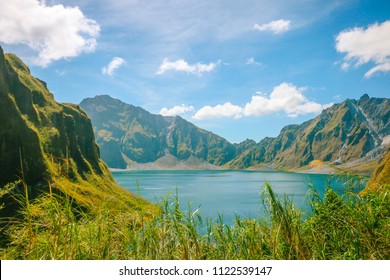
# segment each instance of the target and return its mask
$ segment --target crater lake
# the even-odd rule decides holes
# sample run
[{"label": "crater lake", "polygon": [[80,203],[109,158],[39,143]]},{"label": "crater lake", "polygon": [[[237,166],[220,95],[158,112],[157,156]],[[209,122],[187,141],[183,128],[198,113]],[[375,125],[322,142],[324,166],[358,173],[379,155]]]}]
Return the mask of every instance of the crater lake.
[{"label": "crater lake", "polygon": [[[125,171],[112,171],[113,175],[118,184],[131,191],[154,203],[158,203],[168,197],[173,198],[177,196],[179,200],[181,210],[189,210],[194,211],[198,209],[202,218],[209,217],[215,221],[219,214],[223,216],[225,224],[232,224],[236,216],[243,218],[257,218],[265,214],[262,198],[262,193],[265,188],[265,183],[269,182],[274,192],[280,196],[287,195],[294,203],[298,207],[305,211],[310,211],[310,207],[307,201],[307,193],[312,185],[322,197],[327,186],[340,193],[344,192],[350,183],[347,178],[336,175],[312,174],[272,171],[244,171],[210,170],[127,170]],[[361,186],[354,191],[359,191],[365,186]]]}]

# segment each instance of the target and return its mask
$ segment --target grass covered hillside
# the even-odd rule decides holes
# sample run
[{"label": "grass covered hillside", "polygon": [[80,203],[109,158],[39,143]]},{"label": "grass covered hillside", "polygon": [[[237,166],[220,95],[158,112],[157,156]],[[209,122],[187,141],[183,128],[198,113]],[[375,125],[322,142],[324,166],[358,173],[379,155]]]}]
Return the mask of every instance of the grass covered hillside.
[{"label": "grass covered hillside", "polygon": [[56,193],[65,194],[77,204],[91,210],[99,208],[104,204],[109,204],[112,209],[137,213],[141,211],[150,215],[156,211],[155,207],[118,186],[114,181],[106,165],[100,160],[99,149],[95,142],[92,126],[89,118],[77,105],[57,103],[47,88],[46,84],[31,75],[28,67],[16,56],[12,54],[4,54],[0,47],[0,180],[2,209],[1,216],[11,215],[18,208],[15,202],[19,194],[27,195],[30,199],[38,196],[43,193]]},{"label": "grass covered hillside", "polygon": [[368,191],[375,191],[379,190],[384,186],[390,186],[390,147],[389,147],[386,155],[382,161],[379,164],[374,171],[370,179],[367,183],[366,188],[364,192],[365,193]]}]

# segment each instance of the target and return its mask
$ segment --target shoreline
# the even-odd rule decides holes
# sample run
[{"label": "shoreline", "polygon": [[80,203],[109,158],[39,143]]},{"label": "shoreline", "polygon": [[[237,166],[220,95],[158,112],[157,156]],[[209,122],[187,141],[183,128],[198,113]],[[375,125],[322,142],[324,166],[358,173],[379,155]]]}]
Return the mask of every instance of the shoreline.
[{"label": "shoreline", "polygon": [[330,164],[318,161],[314,161],[306,166],[298,168],[284,169],[280,169],[274,168],[270,166],[261,166],[253,167],[242,169],[232,169],[221,166],[217,166],[205,163],[200,165],[192,166],[181,163],[176,165],[168,166],[161,165],[154,163],[135,164],[131,167],[125,168],[127,169],[113,168],[109,167],[109,171],[114,172],[141,171],[209,171],[237,171],[270,172],[288,172],[304,174],[320,174],[329,175],[341,173],[348,173],[355,174],[361,176],[369,177],[372,172],[371,170],[366,170],[363,172],[353,172],[353,170],[348,170],[347,165],[334,166]]},{"label": "shoreline", "polygon": [[284,169],[277,169],[266,167],[252,168],[254,167],[243,169],[234,169],[219,167],[221,168],[192,168],[188,167],[184,168],[176,167],[163,167],[153,168],[141,167],[121,169],[119,168],[112,168],[108,167],[111,172],[116,172],[139,171],[236,171],[259,172],[288,172],[306,174],[334,174],[339,171],[334,168],[314,168],[302,170],[294,169],[282,170]]},{"label": "shoreline", "polygon": [[171,155],[167,154],[153,162],[139,163],[129,160],[127,160],[127,168],[123,169],[109,167],[110,171],[115,172],[137,171],[144,170],[157,171],[162,170],[173,171],[188,170],[186,171],[204,170],[239,171],[259,171],[270,172],[274,171],[287,172],[306,174],[322,174],[326,175],[337,174],[354,174],[358,176],[370,177],[377,165],[384,156],[373,158],[368,157],[344,163],[340,163],[336,161],[332,162],[326,162],[317,159],[304,166],[298,167],[294,167],[278,168],[276,163],[262,163],[246,168],[229,168],[229,166],[218,166],[196,158],[192,156],[185,160],[181,160]]}]

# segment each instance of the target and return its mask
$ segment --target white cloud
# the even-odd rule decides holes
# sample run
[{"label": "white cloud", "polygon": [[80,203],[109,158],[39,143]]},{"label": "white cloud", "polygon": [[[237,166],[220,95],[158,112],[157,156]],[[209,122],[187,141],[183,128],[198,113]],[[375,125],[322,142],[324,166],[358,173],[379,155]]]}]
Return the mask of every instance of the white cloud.
[{"label": "white cloud", "polygon": [[165,107],[161,109],[159,114],[163,115],[164,116],[175,116],[180,115],[185,113],[194,111],[194,107],[183,104],[182,105],[178,105],[171,108],[169,108]]},{"label": "white cloud", "polygon": [[96,46],[96,39],[99,35],[100,29],[99,25],[93,20],[86,18],[78,7],[65,7],[61,4],[57,5],[49,6],[42,0],[14,0],[10,1],[2,1],[0,11],[0,41],[9,44],[23,44],[38,52],[38,57],[34,58],[34,63],[44,67],[54,61],[77,56],[81,53],[94,51]]},{"label": "white cloud", "polygon": [[112,76],[113,75],[115,70],[119,68],[119,67],[125,63],[125,60],[119,57],[114,57],[110,63],[106,66],[101,69],[103,74],[110,76]]},{"label": "white cloud", "polygon": [[343,62],[341,66],[342,70],[347,71],[349,70],[350,66],[350,64],[346,62]]},{"label": "white cloud", "polygon": [[390,61],[386,61],[388,62],[384,62],[372,68],[368,71],[366,72],[364,76],[365,78],[369,78],[375,73],[379,71],[385,72],[389,72],[390,70]]},{"label": "white cloud", "polygon": [[256,61],[254,57],[250,57],[252,58],[248,58],[246,64],[249,65],[257,65],[259,66],[263,64],[261,63],[257,61]]},{"label": "white cloud", "polygon": [[354,28],[340,32],[336,38],[336,50],[341,53],[346,53],[342,67],[345,71],[351,63],[356,67],[367,63],[372,62],[376,65],[364,74],[366,78],[370,78],[376,72],[390,72],[390,19],[380,24],[376,23],[367,27],[366,29],[360,28]]},{"label": "white cloud", "polygon": [[258,95],[252,96],[251,102],[247,103],[244,108],[244,116],[258,116],[270,114],[278,112],[285,112],[290,117],[295,117],[299,115],[311,113],[319,113],[325,108],[330,106],[331,104],[322,105],[308,100],[303,94],[305,88],[299,88],[292,84],[288,83],[281,83],[280,85],[276,86],[268,97],[266,96]]},{"label": "white cloud", "polygon": [[198,62],[198,63],[192,65],[188,64],[188,62],[182,59],[181,59],[174,61],[169,61],[169,59],[165,58],[159,68],[159,69],[156,74],[161,75],[168,71],[178,71],[190,73],[200,74],[206,72],[210,72],[220,65],[221,61],[209,63],[210,64],[203,64]]},{"label": "white cloud", "polygon": [[220,118],[227,117],[232,117],[236,119],[241,118],[242,114],[242,108],[238,106],[234,105],[229,102],[226,103],[222,105],[217,105],[214,107],[209,106],[205,106],[196,112],[194,116],[193,115],[193,119],[201,120],[206,119]]},{"label": "white cloud", "polygon": [[272,32],[276,34],[283,33],[289,30],[291,21],[289,20],[285,20],[281,19],[279,20],[271,21],[271,22],[264,24],[260,25],[256,23],[254,25],[254,29],[258,30],[259,31],[268,31]]},{"label": "white cloud", "polygon": [[242,107],[232,104],[228,102],[222,105],[218,105],[214,107],[209,106],[205,106],[198,111],[196,113],[193,118],[198,120],[207,119],[227,117],[240,118],[243,116],[262,116],[282,112],[286,113],[288,117],[296,117],[300,115],[312,113],[319,113],[324,109],[332,105],[333,104],[324,104],[324,105],[308,100],[303,94],[305,88],[299,88],[292,84],[286,83],[282,83],[275,87],[269,96],[259,94],[252,96],[251,101],[247,103]]}]

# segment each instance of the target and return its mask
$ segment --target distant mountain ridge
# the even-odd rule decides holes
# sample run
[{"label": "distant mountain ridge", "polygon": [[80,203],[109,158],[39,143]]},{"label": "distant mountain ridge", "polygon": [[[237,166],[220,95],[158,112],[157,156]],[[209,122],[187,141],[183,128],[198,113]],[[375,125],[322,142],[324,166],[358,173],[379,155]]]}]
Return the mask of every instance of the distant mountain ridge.
[{"label": "distant mountain ridge", "polygon": [[130,105],[106,95],[84,99],[80,104],[90,117],[93,124],[98,145],[100,146],[102,159],[112,168],[125,168],[137,163],[146,163],[153,162],[167,155],[171,155],[180,160],[185,161],[192,157],[212,164],[221,166],[233,159],[235,155],[235,147],[225,139],[217,135],[197,127],[191,123],[179,117],[166,117],[159,115],[152,114],[141,108]]},{"label": "distant mountain ridge", "polygon": [[307,165],[313,160],[319,160],[336,164],[344,164],[362,159],[370,155],[374,157],[378,156],[386,145],[390,144],[390,126],[389,122],[390,112],[390,103],[388,98],[371,98],[367,95],[363,95],[359,100],[352,100],[348,99],[339,104],[335,104],[325,110],[315,118],[299,125],[289,125],[283,128],[278,136],[274,138],[265,138],[245,151],[229,163],[229,167],[246,168],[259,164],[271,164],[279,168],[297,168]]},{"label": "distant mountain ridge", "polygon": [[[285,169],[296,169],[307,165],[315,159],[337,165],[343,165],[351,163],[358,165],[377,160],[382,154],[384,147],[390,143],[390,104],[388,98],[371,98],[367,95],[363,95],[359,100],[348,99],[325,110],[315,118],[301,124],[289,125],[283,128],[278,136],[273,138],[267,137],[257,143],[249,139],[238,144],[233,144],[213,133],[202,129],[179,117],[168,117],[152,114],[141,108],[130,105],[106,95],[85,99],[79,104],[91,118],[98,144],[101,148],[102,157],[109,166],[115,168],[131,168],[138,164],[168,161],[161,159],[171,156],[180,161],[186,161],[191,157],[204,162],[225,168],[238,169],[254,168],[267,166],[272,168]],[[374,165],[366,167],[372,171]]]}]

